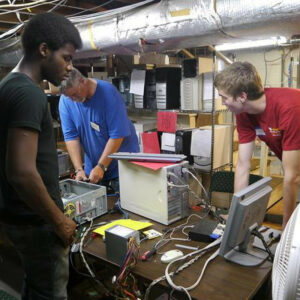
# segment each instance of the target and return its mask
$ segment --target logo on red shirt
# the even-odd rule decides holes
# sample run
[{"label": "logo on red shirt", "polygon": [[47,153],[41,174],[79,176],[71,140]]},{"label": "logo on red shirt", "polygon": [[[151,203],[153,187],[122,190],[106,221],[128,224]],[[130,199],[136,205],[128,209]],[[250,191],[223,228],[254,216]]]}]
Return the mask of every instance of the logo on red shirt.
[{"label": "logo on red shirt", "polygon": [[281,136],[281,132],[279,128],[269,128],[271,127],[268,128],[270,133],[273,137],[276,137]]}]

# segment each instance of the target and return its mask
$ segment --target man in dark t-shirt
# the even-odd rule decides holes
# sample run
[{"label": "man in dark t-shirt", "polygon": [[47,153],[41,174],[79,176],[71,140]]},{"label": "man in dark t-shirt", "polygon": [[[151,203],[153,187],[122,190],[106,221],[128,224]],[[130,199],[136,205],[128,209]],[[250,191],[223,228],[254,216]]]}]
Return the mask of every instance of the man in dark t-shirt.
[{"label": "man in dark t-shirt", "polygon": [[[2,108],[4,104],[7,109],[0,110],[0,152],[1,166],[6,166],[5,160],[7,153],[7,141],[8,129],[22,127],[38,132],[38,150],[36,154],[36,167],[49,194],[59,208],[63,210],[62,202],[60,197],[58,181],[58,169],[56,147],[53,135],[52,119],[48,110],[47,101],[47,97],[40,88],[28,76],[23,73],[17,72],[11,72],[0,84],[0,101]],[[41,224],[45,222],[42,217],[29,207],[27,203],[21,200],[18,193],[8,181],[7,172],[1,167],[0,177],[3,199],[2,197],[1,217],[2,221],[11,224]]]},{"label": "man in dark t-shirt", "polygon": [[78,30],[70,21],[63,17],[52,13],[45,13],[33,17],[26,25],[22,37],[22,43],[24,51],[24,56],[15,68],[0,82],[0,188],[1,192],[0,201],[0,217],[1,225],[21,256],[25,272],[22,295],[22,299],[67,299],[68,265],[68,256],[69,246],[74,238],[76,225],[74,221],[64,215],[62,202],[60,196],[58,181],[58,163],[51,117],[48,110],[47,99],[39,85],[44,78],[55,85],[59,85],[61,81],[67,78],[69,72],[72,68],[72,57],[76,49],[81,48],[81,41]]}]

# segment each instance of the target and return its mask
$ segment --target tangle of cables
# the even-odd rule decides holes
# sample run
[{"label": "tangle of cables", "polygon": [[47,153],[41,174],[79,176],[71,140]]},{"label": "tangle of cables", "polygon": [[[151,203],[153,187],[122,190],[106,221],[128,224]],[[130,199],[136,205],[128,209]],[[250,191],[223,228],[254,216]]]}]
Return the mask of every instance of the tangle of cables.
[{"label": "tangle of cables", "polygon": [[134,238],[130,238],[128,242],[128,250],[122,264],[121,264],[119,273],[117,277],[113,279],[115,286],[115,293],[116,293],[123,297],[128,297],[131,299],[136,299],[141,296],[137,286],[136,280],[131,271],[138,261],[139,257],[139,246]]}]

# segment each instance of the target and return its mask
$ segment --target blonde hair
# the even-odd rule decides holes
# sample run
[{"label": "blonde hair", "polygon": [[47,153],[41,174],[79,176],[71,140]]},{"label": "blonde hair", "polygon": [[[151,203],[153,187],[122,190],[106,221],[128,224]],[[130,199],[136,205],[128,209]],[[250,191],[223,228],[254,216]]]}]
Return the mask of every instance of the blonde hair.
[{"label": "blonde hair", "polygon": [[215,87],[219,90],[221,90],[235,98],[239,96],[244,91],[247,95],[247,99],[251,100],[255,100],[260,98],[264,94],[264,90],[261,79],[255,67],[251,64],[247,62],[235,62],[229,66],[225,69],[216,75],[214,82]]}]

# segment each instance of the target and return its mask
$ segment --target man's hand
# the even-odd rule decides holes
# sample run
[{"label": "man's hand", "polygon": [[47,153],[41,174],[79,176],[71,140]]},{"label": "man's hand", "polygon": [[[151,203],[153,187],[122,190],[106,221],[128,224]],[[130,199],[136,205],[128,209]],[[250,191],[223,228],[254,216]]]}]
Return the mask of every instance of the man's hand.
[{"label": "man's hand", "polygon": [[104,171],[97,165],[91,170],[89,177],[91,183],[95,183],[95,184],[102,180],[102,179],[104,175]]},{"label": "man's hand", "polygon": [[76,229],[76,223],[70,218],[66,216],[63,216],[62,222],[59,225],[55,226],[54,230],[55,232],[62,241],[65,246],[67,246],[71,245],[74,241],[76,233],[75,231]]},{"label": "man's hand", "polygon": [[84,171],[85,170],[81,170],[77,172],[76,175],[75,180],[78,181],[87,181],[88,179]]}]

